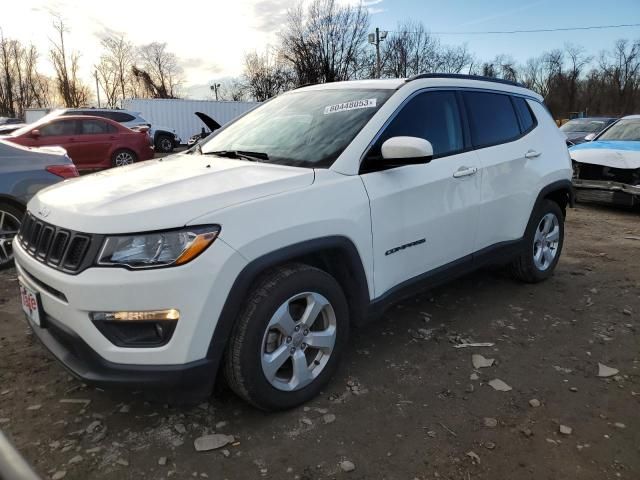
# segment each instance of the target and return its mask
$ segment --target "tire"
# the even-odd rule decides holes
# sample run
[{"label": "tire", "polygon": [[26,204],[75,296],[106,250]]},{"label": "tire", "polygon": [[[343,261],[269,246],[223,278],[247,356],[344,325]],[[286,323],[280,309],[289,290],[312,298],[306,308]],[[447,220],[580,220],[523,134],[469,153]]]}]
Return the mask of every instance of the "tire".
[{"label": "tire", "polygon": [[[349,312],[344,293],[336,280],[324,271],[304,264],[289,264],[269,271],[256,283],[234,327],[225,356],[225,376],[230,387],[239,396],[259,409],[270,411],[289,409],[306,402],[315,397],[335,373],[342,353],[347,343],[349,328]],[[317,348],[310,344],[320,345],[321,340],[325,347]],[[321,313],[305,315],[308,311]],[[331,348],[331,337],[334,342]]]},{"label": "tire", "polygon": [[137,161],[137,157],[136,153],[130,150],[126,149],[120,149],[115,151],[112,155],[112,166],[117,167],[129,165],[134,163]]},{"label": "tire", "polygon": [[512,274],[516,279],[529,283],[537,283],[547,279],[553,274],[561,254],[564,238],[564,216],[559,204],[545,198],[535,209],[530,219],[524,238],[525,246],[522,252],[512,263]]},{"label": "tire", "polygon": [[12,242],[20,227],[24,213],[22,210],[12,205],[4,203],[0,203],[0,270],[4,270],[13,266],[13,253]]},{"label": "tire", "polygon": [[156,152],[169,153],[174,150],[174,145],[173,140],[170,136],[166,135],[158,135],[154,143]]}]

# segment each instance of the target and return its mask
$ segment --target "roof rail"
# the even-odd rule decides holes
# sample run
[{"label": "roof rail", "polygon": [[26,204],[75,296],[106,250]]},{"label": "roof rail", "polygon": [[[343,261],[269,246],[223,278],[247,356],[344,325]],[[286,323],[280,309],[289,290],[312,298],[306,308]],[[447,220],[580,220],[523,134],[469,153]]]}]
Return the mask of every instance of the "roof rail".
[{"label": "roof rail", "polygon": [[470,80],[484,81],[503,84],[525,88],[525,86],[517,82],[503,79],[489,77],[477,75],[459,74],[437,73],[427,73],[425,74],[419,74],[406,79],[406,82],[409,82],[420,79],[443,78],[455,79]]}]

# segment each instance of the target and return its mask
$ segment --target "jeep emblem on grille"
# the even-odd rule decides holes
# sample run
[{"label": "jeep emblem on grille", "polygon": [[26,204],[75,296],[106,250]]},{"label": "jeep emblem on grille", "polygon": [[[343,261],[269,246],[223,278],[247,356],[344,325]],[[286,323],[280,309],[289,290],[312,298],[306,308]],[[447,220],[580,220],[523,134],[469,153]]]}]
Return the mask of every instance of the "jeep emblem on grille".
[{"label": "jeep emblem on grille", "polygon": [[43,207],[38,210],[38,214],[42,217],[44,218],[48,217],[51,212],[49,208],[45,207]]}]

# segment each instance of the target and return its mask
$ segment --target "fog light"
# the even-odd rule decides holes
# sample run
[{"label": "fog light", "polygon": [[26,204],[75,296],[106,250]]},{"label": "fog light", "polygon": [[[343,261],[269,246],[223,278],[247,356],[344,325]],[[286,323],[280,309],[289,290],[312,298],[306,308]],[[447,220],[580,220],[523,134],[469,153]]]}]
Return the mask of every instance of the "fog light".
[{"label": "fog light", "polygon": [[164,310],[140,311],[96,312],[91,314],[91,319],[98,330],[110,341],[115,345],[120,347],[151,348],[166,345],[172,337],[177,325],[180,315],[179,311],[175,309],[168,309]]},{"label": "fog light", "polygon": [[94,321],[166,321],[177,321],[180,317],[179,311],[175,309],[167,309],[165,310],[139,311],[100,312],[97,312],[92,315]]}]

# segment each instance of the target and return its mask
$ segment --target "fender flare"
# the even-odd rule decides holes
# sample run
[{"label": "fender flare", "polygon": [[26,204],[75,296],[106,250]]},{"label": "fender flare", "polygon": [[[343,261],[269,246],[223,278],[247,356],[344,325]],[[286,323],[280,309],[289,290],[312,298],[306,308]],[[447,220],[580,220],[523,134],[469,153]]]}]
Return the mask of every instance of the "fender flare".
[{"label": "fender flare", "polygon": [[265,270],[300,258],[308,255],[337,250],[344,254],[347,263],[346,267],[353,279],[350,283],[352,292],[346,293],[350,298],[350,304],[354,299],[356,304],[349,307],[364,312],[369,302],[368,284],[363,264],[357,249],[354,244],[349,238],[342,236],[329,236],[305,241],[287,246],[266,254],[251,261],[244,267],[236,278],[230,290],[211,338],[206,358],[211,360],[215,370],[214,376],[219,369],[226,347],[236,320],[239,315],[253,284]]},{"label": "fender flare", "polygon": [[573,208],[575,205],[575,192],[571,180],[565,179],[553,182],[542,188],[537,197],[532,209],[532,213],[540,203],[550,194],[554,192],[565,192],[568,197],[567,205]]}]

